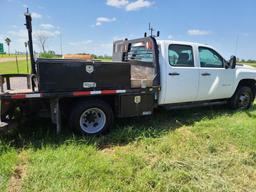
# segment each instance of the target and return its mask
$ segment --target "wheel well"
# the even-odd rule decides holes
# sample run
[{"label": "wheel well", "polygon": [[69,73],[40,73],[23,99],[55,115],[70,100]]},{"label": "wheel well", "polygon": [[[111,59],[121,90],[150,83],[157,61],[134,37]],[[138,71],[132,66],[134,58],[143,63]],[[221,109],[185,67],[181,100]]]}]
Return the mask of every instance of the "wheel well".
[{"label": "wheel well", "polygon": [[250,79],[244,79],[240,81],[238,85],[238,87],[243,86],[247,86],[251,88],[253,92],[255,98],[256,90],[256,80]]},{"label": "wheel well", "polygon": [[110,105],[115,115],[115,111],[116,107],[115,106],[116,96],[108,95],[110,96],[91,96],[85,97],[71,98],[67,98],[61,99],[61,107],[65,116],[69,116],[72,108],[76,103],[83,101],[89,100],[96,99],[104,101]]}]

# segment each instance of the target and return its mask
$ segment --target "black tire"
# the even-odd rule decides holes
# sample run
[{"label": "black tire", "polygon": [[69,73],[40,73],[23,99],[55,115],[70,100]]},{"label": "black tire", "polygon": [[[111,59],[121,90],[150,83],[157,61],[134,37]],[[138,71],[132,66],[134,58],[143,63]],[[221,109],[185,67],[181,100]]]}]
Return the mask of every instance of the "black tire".
[{"label": "black tire", "polygon": [[70,118],[70,127],[77,133],[85,135],[97,135],[105,133],[109,130],[114,120],[114,116],[113,111],[110,105],[107,103],[101,100],[90,100],[86,101],[82,101],[78,103],[74,107],[71,113]]},{"label": "black tire", "polygon": [[14,110],[10,110],[3,115],[1,115],[1,121],[6,122],[10,122],[14,117]]},{"label": "black tire", "polygon": [[243,110],[248,109],[252,106],[254,99],[254,94],[251,88],[247,86],[239,86],[236,91],[232,98],[230,99],[229,104],[232,109],[239,109]]}]

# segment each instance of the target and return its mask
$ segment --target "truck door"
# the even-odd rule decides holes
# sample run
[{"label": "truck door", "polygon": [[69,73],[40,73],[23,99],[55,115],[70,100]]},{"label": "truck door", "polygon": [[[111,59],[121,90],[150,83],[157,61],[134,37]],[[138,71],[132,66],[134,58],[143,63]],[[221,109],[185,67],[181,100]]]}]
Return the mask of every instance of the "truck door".
[{"label": "truck door", "polygon": [[165,104],[178,103],[186,102],[195,101],[198,91],[199,75],[199,71],[195,64],[195,60],[193,47],[189,45],[170,44],[168,48],[168,54],[166,71],[167,75],[166,91]]},{"label": "truck door", "polygon": [[206,100],[223,99],[229,97],[231,92],[233,80],[233,71],[235,70],[229,69],[225,69],[225,60],[214,50],[210,48],[206,47],[199,47],[198,50],[199,59],[200,63],[200,70],[199,91],[197,100]]}]

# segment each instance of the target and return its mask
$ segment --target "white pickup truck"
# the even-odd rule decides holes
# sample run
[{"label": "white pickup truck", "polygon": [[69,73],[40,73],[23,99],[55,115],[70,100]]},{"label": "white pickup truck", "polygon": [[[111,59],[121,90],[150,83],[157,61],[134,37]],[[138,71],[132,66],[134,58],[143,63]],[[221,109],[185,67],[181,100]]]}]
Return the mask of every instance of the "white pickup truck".
[{"label": "white pickup truck", "polygon": [[[10,122],[14,120],[14,114],[17,107],[20,114],[28,117],[47,112],[57,127],[57,133],[61,130],[62,117],[69,119],[69,127],[78,132],[91,135],[102,133],[109,129],[115,117],[121,118],[147,115],[151,115],[156,107],[162,106],[171,108],[219,104],[228,103],[231,108],[238,109],[250,109],[255,97],[256,85],[256,69],[242,65],[236,65],[236,57],[231,57],[230,61],[226,61],[217,51],[207,45],[185,42],[167,41],[169,40],[157,41],[153,36],[138,39],[115,41],[113,47],[113,62],[107,62],[58,59],[40,59],[34,60],[33,54],[30,55],[32,72],[26,76],[28,84],[27,89],[15,90],[11,88],[11,78],[24,76],[24,74],[0,74],[1,89],[0,98],[0,121]],[[30,53],[33,53],[31,17],[29,13],[26,13]]]},{"label": "white pickup truck", "polygon": [[197,43],[163,40],[157,42],[159,49],[159,59],[161,78],[161,90],[159,100],[159,105],[191,104],[191,102],[196,103],[207,103],[215,101],[227,101],[233,109],[234,108],[248,109],[254,101],[256,88],[256,69],[252,67],[244,65],[236,65],[235,57],[232,57],[228,63],[214,48],[207,45]]}]

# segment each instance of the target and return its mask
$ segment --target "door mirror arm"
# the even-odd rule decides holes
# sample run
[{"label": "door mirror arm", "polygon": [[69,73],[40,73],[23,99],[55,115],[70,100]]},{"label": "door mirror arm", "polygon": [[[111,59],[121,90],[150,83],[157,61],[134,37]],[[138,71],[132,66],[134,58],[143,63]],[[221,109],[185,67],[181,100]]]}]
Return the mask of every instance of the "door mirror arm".
[{"label": "door mirror arm", "polygon": [[225,69],[227,69],[231,68],[229,62],[228,62],[224,60],[224,65]]},{"label": "door mirror arm", "polygon": [[229,66],[231,69],[235,69],[236,67],[236,60],[237,62],[236,56],[231,56],[229,61],[228,64],[229,62]]}]

